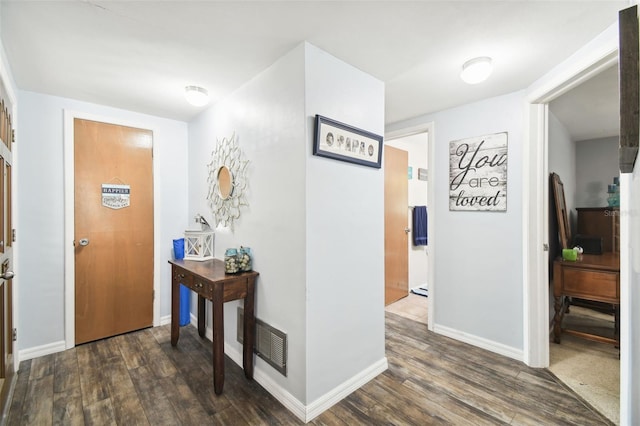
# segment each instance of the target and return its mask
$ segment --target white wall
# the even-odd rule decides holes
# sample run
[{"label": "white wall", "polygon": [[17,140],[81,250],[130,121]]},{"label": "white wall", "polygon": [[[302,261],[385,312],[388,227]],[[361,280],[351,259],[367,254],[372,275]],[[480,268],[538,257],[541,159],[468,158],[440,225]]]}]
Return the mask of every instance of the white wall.
[{"label": "white wall", "polygon": [[[241,208],[241,215],[232,232],[228,229],[216,229],[215,257],[222,258],[227,247],[251,246],[254,256],[253,268],[260,273],[256,289],[256,317],[286,333],[288,337],[287,377],[282,376],[256,356],[256,370],[262,372],[300,401],[305,402],[306,368],[306,264],[305,171],[306,151],[304,105],[304,48],[299,46],[224,100],[207,110],[189,125],[189,215],[202,214],[213,224],[213,217],[206,201],[207,191],[207,166],[217,140],[235,134],[242,153],[249,160],[247,201],[249,206]],[[236,310],[239,302],[225,304],[225,343],[241,353],[241,346],[236,341]]]},{"label": "white wall", "polygon": [[[235,133],[244,156],[249,160],[247,202],[233,230],[221,227],[216,230],[216,256],[221,257],[227,247],[250,246],[254,253],[254,269],[260,273],[256,295],[256,316],[288,334],[287,377],[283,376],[256,357],[256,376],[278,387],[268,389],[280,397],[294,399],[292,410],[304,410],[319,398],[332,391],[384,357],[383,262],[383,183],[381,170],[311,156],[315,114],[321,114],[379,134],[384,130],[384,87],[382,83],[308,44],[301,44],[227,98],[206,111],[189,125],[189,215],[202,214],[213,222],[207,203],[206,165],[217,140]],[[239,353],[242,349],[236,341],[236,302],[225,305],[225,342],[227,349]]]},{"label": "white wall", "polygon": [[[571,229],[571,235],[576,236],[577,225],[576,197],[576,145],[565,127],[549,109],[548,120],[548,174],[554,173],[558,174],[563,184],[567,213]],[[561,254],[561,246],[558,234],[558,229],[553,191],[549,186],[549,275],[552,279],[553,269],[552,260]],[[549,317],[552,318],[554,311],[552,307],[554,302],[553,293],[550,286],[549,297]],[[545,183],[549,185],[548,175]],[[549,285],[553,283],[550,278]]]},{"label": "white wall", "polygon": [[[550,110],[549,118],[548,170],[550,174],[554,172],[558,174],[563,184],[567,210],[572,228],[572,235],[575,235],[577,219],[576,204],[576,146],[568,131]],[[552,190],[549,191],[552,198]]]},{"label": "white wall", "polygon": [[623,192],[621,202],[621,284],[629,279],[630,283],[629,287],[621,285],[621,344],[629,348],[621,353],[621,373],[627,372],[629,379],[626,384],[621,382],[621,424],[635,425],[640,423],[640,379],[640,319],[640,169],[637,158],[633,174],[621,174],[621,181]]},{"label": "white wall", "polygon": [[607,200],[608,195],[607,190],[607,185],[613,183],[613,177],[619,176],[618,153],[619,137],[608,138],[579,141],[575,143],[576,155],[576,184],[575,207],[603,207],[608,205]]},{"label": "white wall", "polygon": [[[408,152],[408,162],[410,167],[412,167],[412,178],[408,182],[408,206],[427,205],[427,181],[418,179],[418,168],[428,169],[428,158],[427,154],[428,146],[428,137],[427,133],[420,133],[411,136],[385,141],[385,145],[392,146],[404,150]],[[410,233],[408,242],[409,264],[409,278],[408,283],[409,289],[418,287],[427,284],[428,278],[427,246],[413,246],[413,234]],[[413,209],[407,209],[407,225],[413,232],[412,217]]]},{"label": "white wall", "polygon": [[384,135],[384,83],[312,46],[307,44],[306,55],[305,107],[307,168],[306,173],[307,259],[307,367],[308,371],[307,402],[314,401],[337,385],[384,359],[384,177],[383,170],[312,156],[313,122],[315,115],[319,114],[379,135]]},{"label": "white wall", "polygon": [[[435,205],[430,208],[436,212],[435,238],[438,242],[434,263],[435,282],[429,284],[436,291],[434,330],[483,346],[516,358],[521,358],[523,347],[523,320],[522,199],[521,195],[523,162],[521,145],[523,132],[524,92],[516,92],[387,126],[387,132],[434,122],[434,173]],[[506,131],[508,135],[508,196],[506,212],[465,212],[449,211],[448,195],[449,163],[449,141]]]},{"label": "white wall", "polygon": [[18,239],[19,270],[15,273],[20,278],[19,317],[20,331],[19,350],[35,351],[64,340],[64,220],[63,113],[65,109],[136,123],[141,127],[153,130],[154,150],[154,202],[160,215],[154,218],[160,229],[160,240],[154,242],[160,258],[159,266],[161,290],[155,303],[160,303],[160,316],[170,315],[170,269],[166,261],[171,257],[172,239],[181,237],[186,224],[187,202],[187,171],[187,127],[186,123],[126,111],[32,92],[20,91],[18,95],[18,116],[20,155],[17,173],[19,188],[17,199]]}]

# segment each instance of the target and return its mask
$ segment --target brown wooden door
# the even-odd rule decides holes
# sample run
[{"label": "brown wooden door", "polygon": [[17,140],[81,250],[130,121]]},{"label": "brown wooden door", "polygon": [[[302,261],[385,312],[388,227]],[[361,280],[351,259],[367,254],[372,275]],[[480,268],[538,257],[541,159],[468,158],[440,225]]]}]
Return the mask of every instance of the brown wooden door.
[{"label": "brown wooden door", "polygon": [[80,119],[74,119],[75,224],[75,343],[79,344],[151,326],[153,322],[153,223],[152,131]]},{"label": "brown wooden door", "polygon": [[388,146],[384,146],[385,208],[385,306],[408,295],[408,235],[406,231],[408,227],[408,181],[407,177],[408,167],[408,155],[407,151]]},{"label": "brown wooden door", "polygon": [[5,94],[2,86],[2,100],[0,104],[0,234],[0,410],[5,407],[9,396],[9,390],[14,377],[15,369],[13,352],[14,348],[13,299],[12,281],[13,271],[12,216],[12,162],[12,154],[11,149],[13,137],[12,110],[11,104],[5,103]]}]

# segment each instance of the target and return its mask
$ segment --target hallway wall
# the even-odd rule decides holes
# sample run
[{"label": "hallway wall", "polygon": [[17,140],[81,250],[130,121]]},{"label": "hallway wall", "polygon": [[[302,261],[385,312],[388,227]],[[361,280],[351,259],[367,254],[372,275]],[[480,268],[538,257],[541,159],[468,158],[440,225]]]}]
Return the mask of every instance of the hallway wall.
[{"label": "hallway wall", "polygon": [[[284,332],[288,335],[287,377],[281,375],[260,359],[256,357],[256,377],[266,388],[300,417],[308,419],[339,399],[346,386],[360,383],[364,375],[386,368],[384,349],[383,272],[383,176],[381,170],[312,155],[315,115],[319,114],[379,134],[384,130],[384,85],[378,80],[307,43],[302,43],[227,98],[208,109],[189,125],[189,217],[201,212],[213,224],[213,216],[207,204],[207,164],[216,141],[235,133],[240,149],[249,161],[247,202],[233,228],[221,227],[216,228],[215,257],[222,257],[226,247],[250,246],[254,254],[254,269],[260,273],[256,293],[256,316]],[[225,305],[225,343],[228,349],[239,353],[241,347],[236,341],[236,302]]]},{"label": "hallway wall", "polygon": [[[523,161],[521,143],[523,134],[524,92],[520,91],[405,121],[388,126],[387,133],[427,123],[434,122],[434,165],[435,208],[437,224],[434,234],[435,246],[434,260],[435,286],[435,306],[434,331],[476,344],[517,359],[522,359],[523,343],[523,293],[522,278],[523,268],[522,199],[521,194]],[[462,212],[449,210],[449,141],[499,132],[508,132],[507,191],[507,212]]]},{"label": "hallway wall", "polygon": [[576,142],[576,190],[575,207],[600,207],[607,206],[607,185],[613,183],[613,177],[619,176],[618,154],[619,136],[607,138],[580,141]]},{"label": "hallway wall", "polygon": [[154,169],[154,201],[159,215],[154,218],[160,237],[154,242],[160,275],[160,292],[155,302],[160,304],[160,317],[170,315],[170,269],[166,262],[172,255],[172,239],[181,237],[187,224],[187,211],[186,207],[187,135],[186,123],[33,92],[18,91],[18,117],[20,153],[17,174],[19,185],[16,206],[19,226],[17,252],[20,259],[20,281],[19,314],[20,334],[18,349],[34,357],[64,349],[65,275],[71,272],[65,271],[64,210],[65,189],[64,184],[65,165],[63,159],[63,114],[66,109],[118,120],[122,120],[153,131]]}]

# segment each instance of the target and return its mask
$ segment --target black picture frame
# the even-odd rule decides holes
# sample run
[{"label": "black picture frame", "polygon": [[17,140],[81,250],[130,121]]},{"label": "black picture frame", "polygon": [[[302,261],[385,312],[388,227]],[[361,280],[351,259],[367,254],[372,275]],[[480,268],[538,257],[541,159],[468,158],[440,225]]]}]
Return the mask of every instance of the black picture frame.
[{"label": "black picture frame", "polygon": [[353,163],[375,168],[381,168],[383,140],[382,136],[360,129],[354,127],[320,115],[316,115],[315,122],[315,134],[313,148],[313,155],[330,158],[341,161]]}]

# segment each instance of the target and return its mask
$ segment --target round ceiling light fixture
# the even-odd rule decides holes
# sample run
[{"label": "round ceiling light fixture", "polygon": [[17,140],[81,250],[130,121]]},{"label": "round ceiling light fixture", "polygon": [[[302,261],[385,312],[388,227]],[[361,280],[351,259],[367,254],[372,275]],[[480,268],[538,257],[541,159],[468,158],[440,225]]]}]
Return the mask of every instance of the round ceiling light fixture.
[{"label": "round ceiling light fixture", "polygon": [[201,87],[197,86],[185,86],[185,96],[188,102],[193,105],[198,107],[206,105],[209,101],[209,96],[207,90]]},{"label": "round ceiling light fixture", "polygon": [[486,80],[490,75],[492,71],[492,59],[489,57],[479,57],[470,60],[464,63],[462,69],[460,76],[463,81],[469,84],[476,84]]}]

